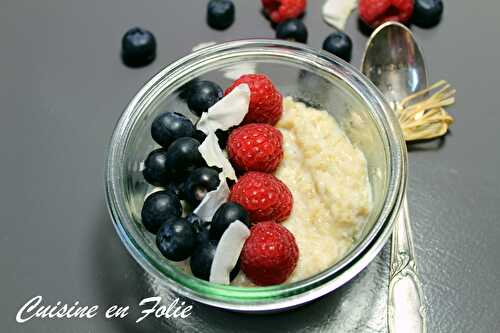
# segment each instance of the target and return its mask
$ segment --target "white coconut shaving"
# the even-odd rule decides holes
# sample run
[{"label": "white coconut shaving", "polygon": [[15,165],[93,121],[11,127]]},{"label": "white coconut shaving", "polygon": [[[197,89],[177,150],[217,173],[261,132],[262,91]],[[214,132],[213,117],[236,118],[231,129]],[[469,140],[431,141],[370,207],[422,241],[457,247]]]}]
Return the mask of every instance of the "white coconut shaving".
[{"label": "white coconut shaving", "polygon": [[357,6],[358,0],[327,0],[324,4],[322,8],[322,12],[323,18],[328,24],[338,29],[343,30],[345,29],[348,18],[352,12]]},{"label": "white coconut shaving", "polygon": [[194,209],[193,213],[197,215],[204,221],[211,221],[213,216],[219,207],[227,201],[230,193],[229,187],[224,177],[219,174],[220,182],[218,187],[214,190],[207,193],[199,205]]},{"label": "white coconut shaving", "polygon": [[250,100],[250,87],[246,84],[241,84],[236,87],[228,94],[207,110],[208,112],[203,113],[196,127],[207,135],[210,131],[214,132],[219,129],[222,130],[227,130],[232,127],[240,124],[243,120],[248,111]]},{"label": "white coconut shaving", "polygon": [[214,41],[209,41],[207,42],[202,42],[196,45],[192,48],[192,51],[196,51],[216,44],[218,43]]},{"label": "white coconut shaving", "polygon": [[256,72],[256,64],[254,63],[239,63],[241,64],[237,64],[229,66],[225,69],[224,70],[224,77],[225,77],[231,80],[236,80],[242,76],[242,75],[249,74],[255,74]]},{"label": "white coconut shaving", "polygon": [[230,284],[230,273],[236,265],[242,249],[246,240],[250,235],[250,231],[246,225],[237,219],[235,222],[231,223],[222,236],[217,246],[211,268],[209,281],[213,283],[225,284],[226,285]]},{"label": "white coconut shaving", "polygon": [[222,173],[226,179],[226,177],[233,180],[237,179],[235,171],[233,167],[228,159],[226,155],[222,150],[219,145],[218,139],[214,132],[211,131],[200,145],[198,149],[203,159],[204,159],[208,166],[214,166],[222,169]]}]

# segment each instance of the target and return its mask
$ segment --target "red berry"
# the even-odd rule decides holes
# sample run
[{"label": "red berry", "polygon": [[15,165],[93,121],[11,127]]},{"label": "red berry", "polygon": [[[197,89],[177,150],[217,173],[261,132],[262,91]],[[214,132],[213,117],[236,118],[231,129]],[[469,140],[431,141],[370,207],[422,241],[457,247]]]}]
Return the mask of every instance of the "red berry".
[{"label": "red berry", "polygon": [[265,11],[269,16],[272,21],[276,23],[280,23],[290,19],[296,18],[303,14],[305,10],[307,4],[307,0],[261,0]]},{"label": "red berry", "polygon": [[246,209],[250,216],[250,221],[254,223],[271,220],[278,222],[285,220],[290,214],[293,206],[293,197],[287,186],[273,175],[260,172],[251,171],[241,176],[232,188],[229,200],[238,203]]},{"label": "red berry", "polygon": [[227,150],[229,158],[238,169],[242,171],[258,171],[270,173],[276,170],[283,157],[283,137],[280,131],[272,126],[267,124],[248,124],[237,128],[230,133],[227,145]]},{"label": "red berry", "polygon": [[254,283],[262,286],[279,284],[285,282],[297,265],[299,251],[293,234],[280,224],[270,221],[265,221],[252,226],[250,235],[247,239],[241,253],[241,267],[246,276]]},{"label": "red berry", "polygon": [[282,96],[267,76],[263,74],[248,74],[242,76],[231,85],[225,92],[226,95],[234,89],[237,85],[244,83],[248,84],[251,92],[248,114],[245,116],[244,123],[266,123],[272,125],[276,124],[280,118],[283,111]]},{"label": "red berry", "polygon": [[413,0],[360,0],[359,5],[359,13],[361,20],[371,27],[374,28],[385,22],[392,21],[396,21],[404,23],[408,22],[411,17],[413,12],[414,2]]}]

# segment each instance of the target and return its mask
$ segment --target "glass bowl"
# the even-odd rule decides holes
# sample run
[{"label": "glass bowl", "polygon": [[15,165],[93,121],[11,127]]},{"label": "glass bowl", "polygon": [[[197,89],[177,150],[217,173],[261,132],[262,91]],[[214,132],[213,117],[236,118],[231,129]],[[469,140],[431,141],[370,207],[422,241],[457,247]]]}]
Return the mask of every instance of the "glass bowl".
[{"label": "glass bowl", "polygon": [[[397,119],[379,91],[360,73],[353,67],[336,57],[301,44],[274,40],[243,40],[220,44],[193,52],[168,66],[149,81],[132,100],[117,123],[110,144],[106,168],[106,190],[108,207],[115,227],[122,241],[131,254],[145,270],[156,277],[175,292],[199,302],[226,309],[248,312],[260,312],[279,311],[300,305],[317,298],[337,288],[359,273],[378,254],[390,235],[394,219],[397,215],[406,184],[406,150]],[[225,88],[233,81],[225,76],[238,69],[254,67],[269,76],[284,96],[290,96],[328,112],[334,116],[352,142],[363,151],[366,157],[372,193],[372,209],[365,227],[349,253],[340,261],[325,271],[299,282],[274,286],[249,288],[214,284],[196,278],[183,272],[164,258],[156,248],[154,236],[144,229],[140,220],[140,213],[144,197],[152,189],[142,178],[141,163],[150,151],[157,147],[150,135],[151,122],[156,115],[167,110],[174,110],[196,120],[180,96],[184,85],[197,77],[214,81]]]}]

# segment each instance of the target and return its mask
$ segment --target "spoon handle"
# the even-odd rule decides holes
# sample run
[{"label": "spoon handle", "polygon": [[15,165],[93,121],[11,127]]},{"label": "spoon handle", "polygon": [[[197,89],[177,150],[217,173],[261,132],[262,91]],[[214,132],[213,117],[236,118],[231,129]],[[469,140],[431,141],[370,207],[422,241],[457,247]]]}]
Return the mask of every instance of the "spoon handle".
[{"label": "spoon handle", "polygon": [[406,195],[403,199],[402,208],[396,222],[393,232],[392,239],[391,260],[388,302],[388,325],[390,333],[426,333],[426,322],[425,324],[426,311],[422,289],[422,284],[417,274],[409,215]]}]

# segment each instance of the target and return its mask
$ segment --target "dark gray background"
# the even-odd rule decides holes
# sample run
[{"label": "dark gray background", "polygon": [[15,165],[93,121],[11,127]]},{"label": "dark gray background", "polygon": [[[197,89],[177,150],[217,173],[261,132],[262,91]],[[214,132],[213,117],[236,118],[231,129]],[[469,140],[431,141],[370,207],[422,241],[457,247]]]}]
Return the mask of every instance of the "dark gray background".
[{"label": "dark gray background", "polygon": [[[157,320],[135,326],[132,320],[106,320],[99,316],[92,320],[33,320],[23,325],[16,324],[15,315],[20,306],[39,293],[51,304],[59,300],[71,303],[78,299],[83,304],[134,304],[150,294],[145,288],[142,270],[127,253],[115,233],[105,208],[103,179],[106,148],[115,123],[129,100],[146,80],[170,62],[186,54],[196,43],[214,40],[219,41],[249,37],[273,37],[274,32],[258,12],[259,0],[236,1],[237,17],[235,24],[225,32],[211,31],[204,22],[205,1],[139,0],[3,0],[0,5],[0,149],[2,164],[0,176],[0,213],[2,228],[0,235],[0,313],[4,332],[146,332],[163,327]],[[409,199],[419,266],[429,305],[429,332],[494,332],[499,330],[500,232],[500,182],[499,171],[500,115],[498,99],[500,80],[498,67],[500,22],[500,3],[492,1],[445,0],[445,17],[438,27],[428,30],[413,28],[424,49],[431,80],[446,79],[458,89],[457,104],[450,110],[457,120],[445,141],[411,147]],[[124,31],[135,24],[154,31],[159,45],[157,60],[149,67],[134,70],[124,67],[119,60],[120,39]],[[235,329],[258,328],[273,331],[322,328],[311,315],[333,305],[330,296],[295,312],[269,317],[241,319]],[[310,32],[309,44],[318,48],[331,29],[321,21],[320,8],[323,1],[310,0],[305,20]],[[355,44],[353,64],[359,65],[366,38],[358,30],[356,16],[351,16],[347,30]],[[212,320],[216,323],[225,319],[225,312],[215,311]],[[287,325],[292,317],[303,324]],[[194,311],[209,311],[200,305]]]}]

